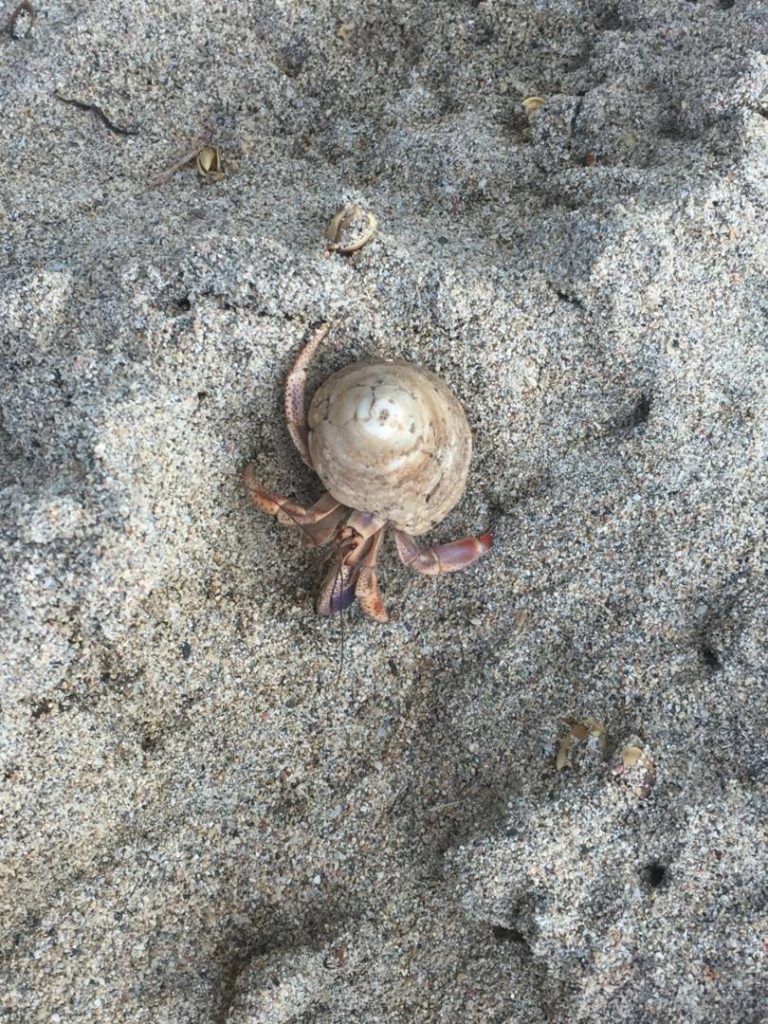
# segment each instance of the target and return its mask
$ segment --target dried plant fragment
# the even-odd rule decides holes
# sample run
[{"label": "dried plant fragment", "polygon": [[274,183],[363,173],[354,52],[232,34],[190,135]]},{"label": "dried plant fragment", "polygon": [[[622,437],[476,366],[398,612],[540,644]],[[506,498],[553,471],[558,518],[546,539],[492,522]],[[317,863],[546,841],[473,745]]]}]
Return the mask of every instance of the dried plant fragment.
[{"label": "dried plant fragment", "polygon": [[624,748],[621,753],[622,765],[625,770],[630,769],[635,766],[643,755],[642,749],[636,746],[631,745]]},{"label": "dried plant fragment", "polygon": [[104,124],[107,129],[115,134],[123,136],[132,136],[138,134],[138,128],[134,127],[126,127],[116,124],[106,113],[102,107],[94,103],[83,101],[63,95],[58,88],[54,90],[54,97],[61,102],[68,105],[84,111],[90,112]]},{"label": "dried plant fragment", "polygon": [[348,204],[336,213],[329,223],[325,233],[327,241],[326,250],[344,255],[350,254],[362,248],[374,237],[378,227],[378,223],[374,214],[365,211],[357,204]]},{"label": "dried plant fragment", "polygon": [[206,143],[199,139],[178,160],[149,180],[148,185],[152,187],[165,183],[179,171],[188,166],[194,162],[198,172],[205,180],[219,180],[225,176],[219,147]]},{"label": "dried plant fragment", "polygon": [[192,163],[196,158],[200,150],[200,143],[196,142],[194,146],[190,149],[181,157],[171,165],[159,173],[148,181],[148,185],[152,187],[166,182],[180,170]]},{"label": "dried plant fragment", "polygon": [[522,630],[527,629],[530,618],[530,610],[526,608],[522,608],[515,612],[513,619],[513,625],[515,629]]}]

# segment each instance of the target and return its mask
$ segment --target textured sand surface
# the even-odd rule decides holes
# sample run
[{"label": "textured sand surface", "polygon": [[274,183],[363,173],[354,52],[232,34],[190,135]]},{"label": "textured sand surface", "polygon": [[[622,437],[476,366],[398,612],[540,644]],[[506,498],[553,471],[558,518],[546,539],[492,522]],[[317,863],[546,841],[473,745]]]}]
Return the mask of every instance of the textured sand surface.
[{"label": "textured sand surface", "polygon": [[[0,10],[0,341],[0,650],[0,1021],[183,1024],[539,1024],[543,1022],[761,1023],[767,1019],[766,711],[768,434],[768,18],[764,0],[474,0],[276,0],[197,3],[39,0],[12,18],[13,0]],[[281,382],[310,325],[327,318],[336,326],[313,367],[314,384],[356,357],[406,358],[440,373],[465,404],[475,440],[467,495],[430,537],[440,541],[493,527],[496,549],[474,569],[435,581],[406,571],[388,548],[379,573],[394,621],[384,628],[352,612],[341,626],[311,612],[322,554],[302,550],[299,537],[246,505],[238,474],[253,457],[266,486],[308,502],[320,489],[291,446],[281,411]],[[346,200],[376,212],[379,237],[350,257],[323,254],[324,225]],[[222,147],[226,177],[204,182],[189,165],[153,187],[147,183],[202,140]],[[531,95],[546,101],[529,121],[520,102]]]}]

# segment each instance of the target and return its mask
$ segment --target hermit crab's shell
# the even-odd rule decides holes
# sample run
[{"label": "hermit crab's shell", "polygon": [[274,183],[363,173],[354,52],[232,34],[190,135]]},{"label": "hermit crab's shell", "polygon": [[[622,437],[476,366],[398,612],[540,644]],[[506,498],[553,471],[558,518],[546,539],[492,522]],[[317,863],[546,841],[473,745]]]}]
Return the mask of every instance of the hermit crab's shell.
[{"label": "hermit crab's shell", "polygon": [[330,494],[347,507],[374,514],[413,535],[422,534],[444,518],[457,502],[465,489],[471,453],[471,434],[462,406],[442,381],[427,369],[404,362],[363,361],[347,366],[328,378],[314,395],[309,410],[309,448],[315,470]]}]

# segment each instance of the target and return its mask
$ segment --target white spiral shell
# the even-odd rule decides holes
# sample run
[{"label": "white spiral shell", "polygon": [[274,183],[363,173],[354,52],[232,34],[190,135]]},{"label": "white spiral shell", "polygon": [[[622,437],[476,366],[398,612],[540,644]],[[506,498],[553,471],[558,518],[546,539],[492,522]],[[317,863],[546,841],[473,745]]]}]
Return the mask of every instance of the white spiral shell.
[{"label": "white spiral shell", "polygon": [[415,536],[423,533],[442,520],[460,499],[466,484],[471,454],[471,432],[462,406],[444,383],[429,370],[403,361],[386,362],[370,360],[350,364],[328,378],[315,393],[308,412],[308,443],[314,469],[331,495],[347,507],[372,514]]}]

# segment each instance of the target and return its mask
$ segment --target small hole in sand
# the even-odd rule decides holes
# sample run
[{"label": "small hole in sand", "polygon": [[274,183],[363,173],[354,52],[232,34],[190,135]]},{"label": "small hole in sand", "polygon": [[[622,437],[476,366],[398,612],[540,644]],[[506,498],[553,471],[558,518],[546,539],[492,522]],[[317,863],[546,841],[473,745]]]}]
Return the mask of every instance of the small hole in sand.
[{"label": "small hole in sand", "polygon": [[718,653],[709,643],[703,643],[700,648],[700,654],[705,665],[714,672],[722,668],[722,663]]},{"label": "small hole in sand", "polygon": [[665,866],[658,861],[653,861],[643,869],[643,879],[650,889],[658,889],[665,881],[667,877],[667,870]]},{"label": "small hole in sand", "polygon": [[493,938],[501,942],[512,942],[525,943],[526,941],[524,936],[520,930],[512,927],[507,927],[500,925],[494,925],[492,929]]},{"label": "small hole in sand", "polygon": [[520,951],[529,955],[531,954],[530,946],[524,934],[518,928],[499,925],[494,925],[491,933],[494,940],[497,944],[504,945],[508,944],[516,946]]}]

